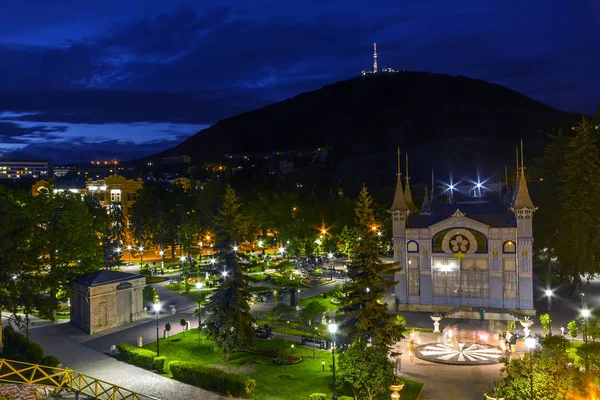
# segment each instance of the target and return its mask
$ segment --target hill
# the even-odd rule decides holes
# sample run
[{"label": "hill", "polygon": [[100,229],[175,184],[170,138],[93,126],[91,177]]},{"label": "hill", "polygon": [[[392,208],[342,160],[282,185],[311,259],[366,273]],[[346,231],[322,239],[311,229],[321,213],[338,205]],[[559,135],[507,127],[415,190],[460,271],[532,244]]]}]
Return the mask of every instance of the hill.
[{"label": "hill", "polygon": [[502,86],[462,76],[403,71],[398,73],[383,73],[341,81],[250,112],[222,120],[189,138],[179,145],[155,156],[160,157],[189,154],[195,163],[220,160],[226,153],[238,154],[263,153],[294,149],[311,149],[321,146],[331,146],[340,167],[353,170],[351,164],[366,165],[371,161],[385,159],[384,171],[393,175],[396,145],[411,152],[416,171],[430,171],[431,167],[457,169],[467,163],[469,168],[484,168],[488,170],[514,164],[514,147],[520,138],[524,139],[529,158],[540,154],[551,127],[571,127],[582,116],[558,110]]}]

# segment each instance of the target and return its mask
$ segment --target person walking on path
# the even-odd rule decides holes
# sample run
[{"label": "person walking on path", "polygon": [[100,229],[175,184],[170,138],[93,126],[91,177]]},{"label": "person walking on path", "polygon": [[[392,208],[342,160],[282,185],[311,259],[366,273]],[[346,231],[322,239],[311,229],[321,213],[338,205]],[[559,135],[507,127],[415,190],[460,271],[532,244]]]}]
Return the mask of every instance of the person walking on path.
[{"label": "person walking on path", "polygon": [[414,340],[411,340],[409,344],[409,361],[411,364],[415,364],[414,359],[414,351],[415,347]]}]

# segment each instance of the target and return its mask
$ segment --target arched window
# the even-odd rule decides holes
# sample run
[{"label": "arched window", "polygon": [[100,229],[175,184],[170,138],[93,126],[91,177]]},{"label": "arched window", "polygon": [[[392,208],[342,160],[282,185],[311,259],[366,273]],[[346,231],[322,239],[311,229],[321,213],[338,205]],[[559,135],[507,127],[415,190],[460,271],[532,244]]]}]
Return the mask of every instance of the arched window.
[{"label": "arched window", "polygon": [[514,241],[510,240],[503,243],[503,253],[507,253],[512,254],[516,253],[516,246]]},{"label": "arched window", "polygon": [[412,253],[418,253],[419,251],[419,247],[418,242],[414,241],[409,241],[407,244],[407,252]]}]

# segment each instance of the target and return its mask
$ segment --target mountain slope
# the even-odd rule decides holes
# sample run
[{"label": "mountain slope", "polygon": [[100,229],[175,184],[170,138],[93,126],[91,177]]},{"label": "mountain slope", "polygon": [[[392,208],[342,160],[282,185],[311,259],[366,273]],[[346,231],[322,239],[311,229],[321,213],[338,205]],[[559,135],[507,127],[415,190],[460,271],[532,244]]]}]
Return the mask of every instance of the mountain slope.
[{"label": "mountain slope", "polygon": [[466,162],[484,164],[512,163],[515,144],[523,137],[527,147],[539,153],[544,144],[548,127],[568,127],[574,124],[580,116],[555,109],[502,86],[466,77],[416,72],[401,72],[392,74],[379,74],[342,81],[250,112],[222,120],[189,138],[179,145],[158,155],[165,156],[188,154],[197,162],[218,160],[226,153],[268,153],[276,150],[309,149],[320,146],[331,146],[346,159],[355,159],[368,155],[381,154],[393,163],[395,159],[393,154],[397,145],[409,150],[422,162],[426,160],[432,166],[443,164],[451,166]]}]

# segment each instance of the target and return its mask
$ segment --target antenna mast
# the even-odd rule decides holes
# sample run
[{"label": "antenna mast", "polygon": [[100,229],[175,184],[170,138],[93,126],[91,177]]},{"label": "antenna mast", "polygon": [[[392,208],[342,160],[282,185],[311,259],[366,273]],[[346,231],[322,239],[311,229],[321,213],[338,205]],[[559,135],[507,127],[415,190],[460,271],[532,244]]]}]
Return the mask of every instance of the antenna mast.
[{"label": "antenna mast", "polygon": [[374,43],[374,60],[373,69],[373,73],[377,73],[378,69],[377,64],[377,56],[376,43]]}]

